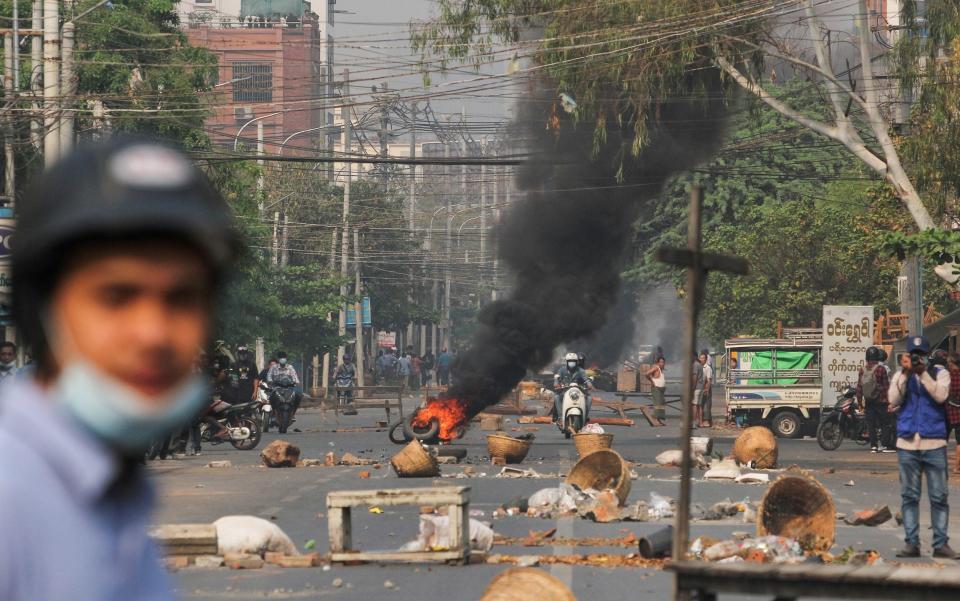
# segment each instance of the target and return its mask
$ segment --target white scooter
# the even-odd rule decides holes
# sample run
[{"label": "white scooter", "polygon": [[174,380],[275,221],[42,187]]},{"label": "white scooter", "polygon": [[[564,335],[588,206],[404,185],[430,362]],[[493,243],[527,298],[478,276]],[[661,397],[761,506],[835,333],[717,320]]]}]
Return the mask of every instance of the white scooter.
[{"label": "white scooter", "polygon": [[578,433],[584,426],[589,418],[587,406],[587,392],[584,387],[576,383],[572,383],[559,389],[561,395],[560,418],[558,426],[566,438],[570,438],[574,434]]}]

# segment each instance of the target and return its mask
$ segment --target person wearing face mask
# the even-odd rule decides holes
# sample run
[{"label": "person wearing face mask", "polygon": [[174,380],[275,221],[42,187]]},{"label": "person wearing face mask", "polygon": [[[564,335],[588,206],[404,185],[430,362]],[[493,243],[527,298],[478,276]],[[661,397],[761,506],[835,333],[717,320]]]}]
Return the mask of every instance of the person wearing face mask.
[{"label": "person wearing face mask", "polygon": [[[560,419],[560,415],[562,399],[561,389],[573,383],[577,383],[583,386],[585,391],[593,388],[591,382],[585,371],[580,365],[580,356],[576,353],[566,353],[564,363],[557,371],[554,376],[555,403],[551,416],[558,420]],[[585,397],[588,416],[591,403],[590,395],[586,393]]]},{"label": "person wearing face mask", "polygon": [[17,375],[18,371],[16,364],[16,356],[17,350],[16,346],[13,342],[5,341],[0,344],[0,383],[12,378]]},{"label": "person wearing face mask", "polygon": [[289,378],[298,389],[294,395],[292,417],[296,412],[300,405],[302,400],[302,395],[299,390],[300,382],[295,368],[289,362],[286,352],[282,351],[277,353],[277,364],[272,366],[267,375],[267,383],[272,386],[282,379]]},{"label": "person wearing face mask", "polygon": [[82,148],[45,171],[19,205],[18,242],[13,254],[13,315],[27,345],[31,348],[37,367],[31,378],[17,379],[0,389],[0,597],[5,601],[167,601],[173,599],[171,583],[160,562],[158,550],[145,531],[151,522],[152,488],[140,461],[150,442],[181,427],[199,413],[208,397],[206,383],[194,368],[197,351],[209,342],[217,291],[240,247],[228,206],[184,155],[163,145],[139,138],[116,139]]}]

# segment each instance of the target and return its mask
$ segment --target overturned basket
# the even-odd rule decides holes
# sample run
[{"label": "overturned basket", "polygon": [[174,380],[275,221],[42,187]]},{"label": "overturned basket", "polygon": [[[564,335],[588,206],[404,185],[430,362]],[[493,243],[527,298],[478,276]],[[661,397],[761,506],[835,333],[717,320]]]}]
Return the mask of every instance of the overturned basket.
[{"label": "overturned basket", "polygon": [[501,434],[491,434],[487,436],[487,443],[488,453],[491,458],[499,457],[504,459],[505,463],[520,463],[527,455],[532,445],[532,440],[522,440]]},{"label": "overturned basket", "polygon": [[574,485],[581,490],[590,489],[599,490],[612,489],[617,493],[621,506],[625,504],[631,488],[630,471],[630,464],[614,451],[607,449],[603,449],[591,453],[585,456],[576,463],[570,471],[566,478],[566,483]]},{"label": "overturned basket", "polygon": [[752,461],[756,469],[771,469],[776,467],[778,459],[778,447],[776,439],[772,431],[763,426],[754,426],[744,430],[736,440],[733,446],[733,455],[740,464],[747,464]]},{"label": "overturned basket", "polygon": [[391,464],[399,477],[434,477],[440,474],[437,459],[423,447],[419,440],[414,439],[398,453],[391,458]]},{"label": "overturned basket", "polygon": [[610,449],[613,441],[614,435],[605,433],[578,433],[573,436],[575,446],[580,457],[583,457],[593,452],[600,450]]},{"label": "overturned basket", "polygon": [[817,480],[802,474],[790,474],[781,477],[768,487],[760,502],[757,514],[757,533],[761,536],[769,534],[796,539],[804,549],[822,552],[828,551],[832,547],[835,540],[836,527],[835,506],[831,495]]}]

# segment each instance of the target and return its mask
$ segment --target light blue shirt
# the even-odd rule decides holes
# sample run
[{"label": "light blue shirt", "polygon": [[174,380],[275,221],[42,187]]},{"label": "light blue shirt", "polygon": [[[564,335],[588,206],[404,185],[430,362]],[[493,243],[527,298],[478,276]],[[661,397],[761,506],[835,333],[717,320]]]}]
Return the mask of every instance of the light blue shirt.
[{"label": "light blue shirt", "polygon": [[170,580],[160,563],[157,548],[146,534],[152,503],[152,490],[140,468],[121,478],[122,464],[114,454],[62,412],[34,382],[13,380],[0,388],[0,600],[11,601],[168,601],[173,598]]}]

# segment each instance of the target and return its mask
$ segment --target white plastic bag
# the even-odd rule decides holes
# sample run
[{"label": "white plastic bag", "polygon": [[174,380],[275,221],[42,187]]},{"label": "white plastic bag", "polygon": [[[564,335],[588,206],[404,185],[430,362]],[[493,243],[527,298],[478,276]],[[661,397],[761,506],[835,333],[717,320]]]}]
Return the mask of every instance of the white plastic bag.
[{"label": "white plastic bag", "polygon": [[673,516],[673,510],[670,498],[661,495],[655,492],[650,492],[650,503],[649,510],[650,516],[654,519],[664,518]]},{"label": "white plastic bag", "polygon": [[593,423],[589,423],[581,429],[580,433],[601,434],[605,433],[604,429],[599,424]]},{"label": "white plastic bag", "polygon": [[266,552],[279,552],[289,555],[299,555],[298,550],[290,538],[275,524],[267,520],[255,516],[236,515],[222,517],[213,523],[217,531],[218,545],[218,552],[221,556],[226,553],[247,553],[261,555]]},{"label": "white plastic bag", "polygon": [[682,450],[669,450],[661,453],[656,456],[656,461],[659,465],[670,466],[679,466],[682,462]]},{"label": "white plastic bag", "polygon": [[[409,542],[401,547],[400,551],[420,551],[449,549],[450,543],[450,530],[449,517],[445,515],[435,515],[427,514],[420,516],[420,531],[417,539]],[[474,519],[469,519],[469,525],[471,549],[479,551],[487,552],[492,548],[494,535],[493,530],[486,524]]]}]

